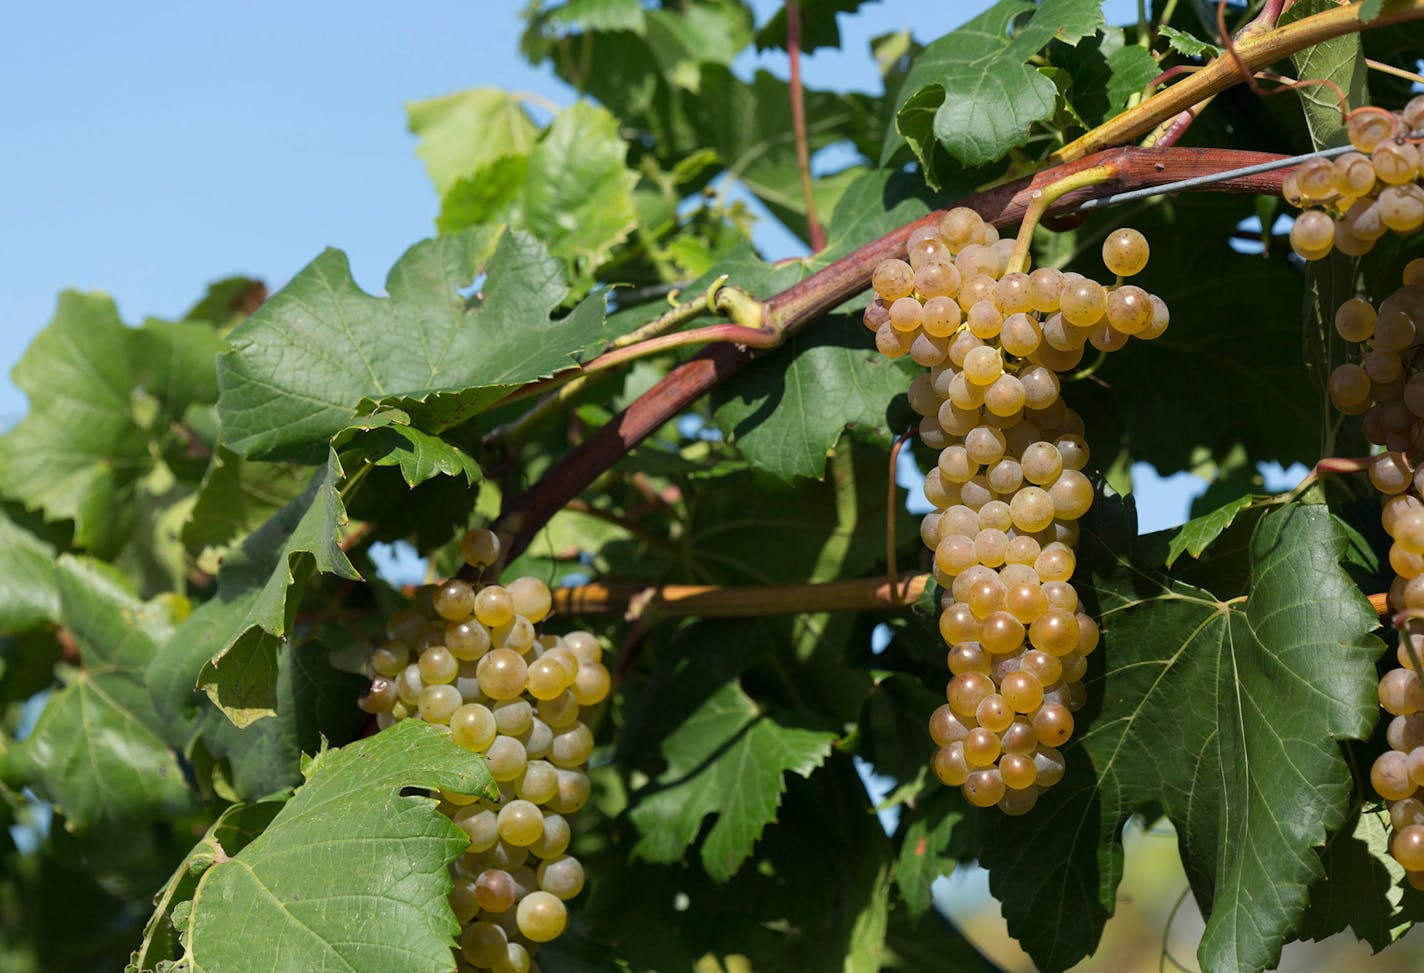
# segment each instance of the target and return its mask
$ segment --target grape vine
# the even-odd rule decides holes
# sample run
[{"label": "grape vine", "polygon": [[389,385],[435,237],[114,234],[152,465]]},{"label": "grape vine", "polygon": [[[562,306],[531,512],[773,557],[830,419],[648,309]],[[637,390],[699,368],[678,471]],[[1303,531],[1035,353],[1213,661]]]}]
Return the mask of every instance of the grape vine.
[{"label": "grape vine", "polygon": [[[361,290],[340,250],[325,251],[273,293],[247,279],[220,281],[180,320],[126,324],[107,296],[69,292],[14,373],[31,410],[0,442],[0,965],[10,970],[127,968],[135,973],[267,969],[570,971],[992,968],[1000,952],[936,907],[936,880],[981,865],[1010,934],[1045,971],[1124,952],[1120,930],[1145,922],[1133,868],[1158,833],[1176,835],[1165,879],[1202,910],[1196,957],[1202,970],[1268,970],[1294,941],[1323,940],[1320,965],[1339,965],[1339,933],[1383,950],[1424,917],[1424,498],[1424,381],[1417,355],[1424,304],[1424,99],[1409,88],[1424,47],[1424,0],[1144,4],[1136,22],[1113,26],[1097,0],[997,0],[938,39],[877,35],[875,91],[816,91],[816,50],[840,46],[846,17],[794,0],[759,18],[749,3],[536,2],[526,7],[522,53],[568,86],[566,106],[486,87],[411,104],[408,122],[439,198],[436,233],[398,258],[380,295]],[[1201,478],[1187,522],[1156,530],[1149,469]],[[768,260],[749,205],[811,250]],[[1270,463],[1314,469],[1298,486],[1266,485]],[[752,47],[787,70],[741,70]],[[55,935],[59,915],[94,935]]]}]

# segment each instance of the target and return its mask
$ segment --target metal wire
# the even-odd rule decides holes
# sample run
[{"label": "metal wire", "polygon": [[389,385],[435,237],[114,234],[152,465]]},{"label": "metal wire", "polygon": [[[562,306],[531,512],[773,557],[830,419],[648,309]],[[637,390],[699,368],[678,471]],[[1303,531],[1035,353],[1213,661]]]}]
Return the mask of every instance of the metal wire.
[{"label": "metal wire", "polygon": [[1212,184],[1230,179],[1294,166],[1313,158],[1331,158],[1356,150],[1349,144],[1339,147],[1321,150],[1296,156],[1186,179],[1151,187],[1123,192],[1085,201],[1075,209],[1082,211],[1144,198],[1172,193],[1198,186]]}]

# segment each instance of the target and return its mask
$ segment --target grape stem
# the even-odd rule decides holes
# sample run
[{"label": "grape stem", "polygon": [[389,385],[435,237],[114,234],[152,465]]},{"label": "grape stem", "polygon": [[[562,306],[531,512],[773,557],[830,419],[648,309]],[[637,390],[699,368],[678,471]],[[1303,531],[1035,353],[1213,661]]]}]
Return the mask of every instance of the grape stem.
[{"label": "grape stem", "polygon": [[1278,27],[1266,28],[1257,24],[1241,32],[1228,51],[1210,61],[1199,71],[1163,90],[1059,149],[1053,157],[1063,162],[1080,159],[1109,146],[1126,144],[1202,101],[1245,80],[1243,76],[1317,43],[1364,29],[1389,26],[1424,18],[1424,0],[1397,0],[1372,20],[1361,22],[1359,3],[1339,6]]},{"label": "grape stem", "polygon": [[912,425],[895,440],[890,451],[889,462],[886,526],[886,555],[887,575],[890,587],[899,602],[903,603],[903,593],[900,588],[896,549],[896,525],[899,506],[896,490],[897,484],[897,467],[899,455],[904,445],[916,430]]},{"label": "grape stem", "polygon": [[801,12],[798,0],[787,0],[785,7],[787,27],[787,50],[789,61],[789,82],[790,104],[797,162],[804,204],[809,245],[813,253],[824,249],[826,242],[824,230],[817,217],[813,189],[800,67],[801,55]]},{"label": "grape stem", "polygon": [[1033,234],[1050,205],[1071,192],[1110,181],[1117,173],[1111,164],[1096,166],[1081,170],[1031,192],[1030,200],[1025,210],[1012,253],[1005,273],[1025,272],[1028,266]]}]

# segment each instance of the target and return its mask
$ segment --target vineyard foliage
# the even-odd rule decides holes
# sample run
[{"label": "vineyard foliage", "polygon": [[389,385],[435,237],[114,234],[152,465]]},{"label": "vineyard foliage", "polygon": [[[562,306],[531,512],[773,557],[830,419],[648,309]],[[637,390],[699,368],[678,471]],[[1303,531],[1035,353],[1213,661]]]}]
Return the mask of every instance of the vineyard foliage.
[{"label": "vineyard foliage", "polygon": [[[905,402],[914,364],[882,358],[860,319],[868,294],[845,300],[720,380],[641,443],[583,467],[585,489],[544,523],[500,518],[561,464],[698,348],[678,347],[595,372],[533,415],[540,383],[594,361],[666,311],[727,287],[767,300],[918,217],[1051,164],[1072,139],[1137,106],[1160,73],[1219,55],[1215,2],[1149,3],[1143,23],[1107,24],[1096,0],[999,0],[939,39],[890,23],[871,49],[884,83],[877,92],[798,91],[780,72],[743,70],[745,52],[839,47],[837,20],[861,0],[802,0],[794,31],[784,9],[761,24],[742,1],[534,0],[519,49],[570,86],[560,110],[488,87],[410,104],[409,127],[440,200],[431,235],[397,259],[379,296],[358,287],[341,250],[323,251],[272,295],[256,280],[217,280],[180,320],[125,321],[104,294],[67,292],[13,373],[30,406],[0,447],[0,970],[451,970],[450,864],[466,843],[431,795],[494,793],[483,760],[416,720],[379,732],[358,706],[365,658],[411,593],[381,575],[385,544],[413,545],[437,579],[456,573],[465,530],[491,524],[527,545],[503,570],[565,587],[695,585],[779,588],[785,607],[827,582],[927,571],[931,560],[909,512],[919,487],[888,488],[891,444],[917,420]],[[1364,259],[1292,257],[1279,198],[1198,191],[1104,207],[1036,231],[1034,263],[1102,277],[1101,240],[1122,224],[1144,231],[1154,255],[1140,282],[1173,308],[1169,334],[1084,363],[1063,391],[1085,424],[1098,496],[1083,524],[1074,584],[1103,630],[1063,781],[1022,818],[973,809],[929,772],[927,722],[947,678],[933,583],[919,604],[893,610],[686,616],[660,603],[557,612],[546,631],[590,630],[602,639],[616,686],[597,716],[592,802],[577,816],[573,848],[589,873],[566,934],[536,955],[543,971],[976,969],[992,966],[933,905],[930,884],[968,860],[985,866],[1011,932],[1042,970],[1063,970],[1093,954],[1117,904],[1127,822],[1170,821],[1205,928],[1197,958],[1206,971],[1264,970],[1287,943],[1347,932],[1382,950],[1424,916],[1424,898],[1382,848],[1388,820],[1362,771],[1386,745],[1374,687],[1388,635],[1366,597],[1389,587],[1377,506],[1361,476],[1328,477],[1298,495],[1265,495],[1257,467],[1365,454],[1364,439],[1329,408],[1323,382],[1344,351],[1329,318],[1346,296],[1389,293],[1419,239],[1392,236]],[[1237,84],[1202,109],[1179,145],[1295,154],[1345,142],[1333,88],[1267,95]],[[1283,76],[1330,80],[1354,105],[1402,105],[1411,82],[1366,68],[1366,59],[1411,68],[1424,53],[1424,24],[1333,36],[1271,66]],[[1130,472],[1137,463],[1210,480],[1183,527],[1139,535]],[[759,219],[825,245],[802,258],[768,263],[752,240]],[[811,206],[797,159],[793,95],[804,98]],[[1298,0],[1282,24],[1335,7],[1326,0]],[[904,448],[923,471],[937,456],[912,437]],[[872,774],[891,795],[878,805],[866,788]],[[689,327],[725,320],[693,307]],[[1233,30],[1258,12],[1227,7]]]}]

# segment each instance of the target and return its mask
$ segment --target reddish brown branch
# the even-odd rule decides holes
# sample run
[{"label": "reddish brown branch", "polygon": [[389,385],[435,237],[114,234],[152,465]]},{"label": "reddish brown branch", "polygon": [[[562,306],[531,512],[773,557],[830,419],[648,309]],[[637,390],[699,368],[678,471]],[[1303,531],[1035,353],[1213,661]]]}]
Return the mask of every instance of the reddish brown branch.
[{"label": "reddish brown branch", "polygon": [[809,244],[812,252],[820,252],[826,245],[825,233],[816,215],[804,104],[804,95],[800,69],[801,47],[801,14],[798,0],[787,0],[785,7],[787,22],[787,48],[789,59],[789,81],[790,103],[797,161],[805,209]]},{"label": "reddish brown branch", "polygon": [[[556,462],[530,490],[512,500],[501,517],[499,531],[508,541],[508,557],[517,556],[549,518],[657,429],[751,361],[759,351],[730,344],[719,344],[705,349],[669,373],[613,419]],[[1088,199],[1234,169],[1281,158],[1276,154],[1220,149],[1188,148],[1148,149],[1125,146],[1040,171],[1033,176],[979,193],[957,203],[972,208],[1000,228],[1019,223],[1035,191],[1084,169],[1099,166],[1111,167],[1114,177],[1063,196],[1049,212],[1067,212]],[[872,270],[882,260],[902,254],[914,229],[937,221],[944,211],[938,211],[883,236],[764,302],[763,320],[788,338],[868,286]],[[1287,169],[1218,181],[1195,189],[1248,194],[1277,194]]]}]

